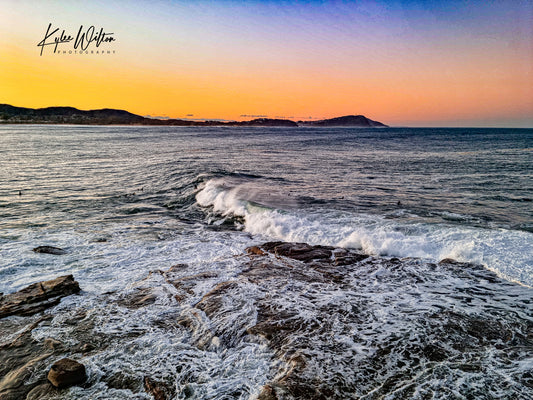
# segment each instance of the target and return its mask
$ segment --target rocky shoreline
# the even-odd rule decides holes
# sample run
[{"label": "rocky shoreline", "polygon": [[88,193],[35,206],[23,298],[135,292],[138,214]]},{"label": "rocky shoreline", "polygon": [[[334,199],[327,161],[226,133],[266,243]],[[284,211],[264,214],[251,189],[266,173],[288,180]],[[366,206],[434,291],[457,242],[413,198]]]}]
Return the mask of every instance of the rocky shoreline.
[{"label": "rocky shoreline", "polygon": [[[533,314],[530,289],[503,280],[481,266],[446,260],[433,264],[414,259],[380,258],[345,249],[299,243],[270,242],[246,249],[246,253],[238,257],[241,267],[238,273],[223,281],[218,271],[210,266],[191,275],[186,264],[178,264],[166,269],[153,271],[136,285],[121,292],[101,294],[101,301],[122,314],[165,304],[176,308],[176,313],[168,312],[154,319],[152,328],[169,333],[186,332],[189,343],[204,352],[222,352],[247,343],[265,345],[273,357],[271,373],[265,377],[263,387],[249,395],[260,400],[288,399],[403,398],[422,397],[437,390],[446,398],[487,398],[483,390],[505,390],[523,399],[533,392],[533,372],[509,369],[506,379],[492,375],[491,366],[529,359],[533,351]],[[177,366],[180,383],[173,374],[153,376],[125,369],[121,372],[100,370],[91,358],[116,346],[125,346],[143,331],[107,333],[98,328],[102,321],[97,311],[80,306],[76,308],[56,307],[64,297],[83,295],[73,276],[67,275],[48,281],[36,283],[18,292],[0,296],[0,400],[63,398],[67,386],[76,385],[81,392],[95,385],[124,391],[140,398],[168,399],[179,398],[199,398],[194,385],[201,379],[196,371],[187,371],[187,365]],[[80,371],[76,377],[68,376],[66,386],[59,383],[49,376],[61,371]],[[55,328],[63,337],[42,337],[34,333],[47,325]],[[439,380],[456,383],[438,387]],[[236,390],[233,397],[238,398],[244,394]]]}]

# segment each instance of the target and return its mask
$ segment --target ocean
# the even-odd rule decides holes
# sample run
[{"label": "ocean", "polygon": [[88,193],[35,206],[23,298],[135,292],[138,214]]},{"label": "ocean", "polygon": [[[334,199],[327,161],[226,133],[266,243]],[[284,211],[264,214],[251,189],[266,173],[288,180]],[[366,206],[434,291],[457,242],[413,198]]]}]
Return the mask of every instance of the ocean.
[{"label": "ocean", "polygon": [[[81,295],[64,298],[53,321],[33,331],[35,339],[50,337],[69,343],[77,340],[73,332],[61,325],[62,318],[82,309],[96,321],[94,333],[111,338],[109,347],[84,356],[92,385],[70,389],[52,398],[150,398],[144,391],[107,384],[104,376],[120,371],[136,379],[148,374],[170,383],[176,398],[257,398],[262,387],[286,369],[287,359],[275,352],[269,343],[248,337],[227,341],[211,338],[210,346],[198,346],[199,337],[209,330],[230,332],[240,320],[240,334],[254,324],[254,301],[265,296],[262,284],[240,279],[245,248],[270,241],[298,242],[351,249],[373,256],[372,272],[350,275],[353,285],[315,290],[310,301],[300,297],[303,289],[288,277],[277,297],[280,307],[302,300],[300,313],[317,312],[316,304],[355,304],[361,296],[374,305],[367,321],[336,332],[334,327],[316,341],[349,341],[352,353],[339,355],[325,347],[315,374],[326,383],[333,372],[349,376],[375,355],[375,349],[408,331],[413,344],[429,335],[420,324],[421,311],[443,307],[472,316],[498,314],[512,325],[515,316],[529,329],[528,343],[533,342],[533,250],[533,129],[407,128],[360,129],[348,128],[295,128],[80,126],[0,125],[0,292],[10,293],[36,282],[72,273],[82,289]],[[460,361],[478,366],[472,370],[454,368],[465,349],[430,364],[410,365],[399,353],[361,383],[354,377],[330,398],[531,398],[533,391],[531,347],[514,353],[489,344],[470,349],[473,358]],[[243,283],[235,294],[240,307],[216,322],[201,313],[197,329],[169,328],[162,321],[192,312],[196,303],[217,284],[234,280]],[[457,281],[456,273],[433,270],[433,266],[445,258],[479,265],[499,278],[483,287],[492,294],[484,298],[468,290],[477,287],[475,281]],[[152,272],[183,264],[182,278],[198,275],[186,301],[178,302]],[[413,294],[387,266],[388,259],[401,259],[426,282]],[[142,286],[158,292],[157,300],[144,308],[121,307],[120,299]],[[39,245],[57,246],[68,252],[60,256],[31,252]],[[386,389],[383,382],[392,376],[400,382]],[[467,293],[454,298],[454,287]]]}]

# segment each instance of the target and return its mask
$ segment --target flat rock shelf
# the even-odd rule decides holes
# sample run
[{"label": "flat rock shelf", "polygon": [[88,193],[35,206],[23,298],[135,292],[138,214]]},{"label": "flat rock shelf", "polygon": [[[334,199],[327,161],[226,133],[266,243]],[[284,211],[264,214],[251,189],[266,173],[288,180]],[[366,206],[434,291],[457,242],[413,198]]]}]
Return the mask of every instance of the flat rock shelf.
[{"label": "flat rock shelf", "polygon": [[[353,250],[300,243],[269,242],[248,248],[243,254],[235,256],[239,267],[232,276],[223,275],[214,265],[206,264],[204,270],[191,270],[186,263],[153,271],[137,284],[121,291],[99,295],[99,302],[131,322],[136,313],[145,311],[154,316],[147,325],[128,331],[101,329],[105,321],[98,312],[81,304],[47,309],[39,307],[29,316],[10,316],[0,320],[0,400],[81,398],[96,387],[98,393],[122,393],[120,398],[159,399],[207,398],[201,388],[205,381],[202,370],[191,366],[193,359],[154,374],[142,365],[125,365],[121,371],[107,371],[98,364],[98,355],[106,354],[109,359],[118,348],[135,348],[134,342],[148,330],[157,330],[205,355],[227,353],[244,345],[262,346],[271,359],[270,367],[258,386],[236,388],[224,398],[287,399],[379,399],[434,398],[443,399],[476,398],[528,399],[533,392],[533,376],[528,363],[533,352],[533,316],[530,288],[506,281],[481,266],[447,259],[434,264],[413,258],[373,257]],[[87,367],[87,380],[76,380],[77,388],[57,389],[45,380],[53,362],[71,356]],[[3,304],[41,287],[49,287],[51,282],[44,282],[2,298]],[[59,337],[46,337],[34,333],[47,326],[53,326]],[[161,305],[167,306],[165,313],[157,312]],[[63,277],[75,288],[72,277]],[[65,397],[70,389],[77,394]]]}]

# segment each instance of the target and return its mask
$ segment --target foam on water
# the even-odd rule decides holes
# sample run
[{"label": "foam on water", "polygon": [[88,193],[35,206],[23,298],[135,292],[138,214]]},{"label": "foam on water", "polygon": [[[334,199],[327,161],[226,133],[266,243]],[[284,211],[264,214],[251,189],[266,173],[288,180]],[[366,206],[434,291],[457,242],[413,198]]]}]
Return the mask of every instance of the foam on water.
[{"label": "foam on water", "polygon": [[[467,356],[458,351],[443,363],[424,364],[413,373],[405,363],[411,348],[441,339],[438,327],[446,324],[443,306],[452,318],[455,311],[489,320],[496,309],[511,326],[514,318],[531,321],[530,289],[464,273],[416,260],[404,260],[393,265],[386,258],[376,258],[340,272],[345,283],[300,281],[288,273],[255,283],[241,274],[249,257],[241,255],[246,247],[273,239],[358,248],[369,254],[437,260],[448,257],[482,264],[510,280],[533,286],[532,233],[522,230],[480,228],[474,224],[484,218],[466,207],[439,212],[434,196],[425,209],[443,216],[439,222],[421,218],[409,207],[392,207],[402,190],[421,178],[425,163],[409,176],[409,168],[427,155],[417,151],[403,159],[404,150],[379,152],[375,132],[353,139],[347,129],[336,140],[312,132],[258,131],[200,131],[178,128],[18,127],[3,142],[7,157],[0,186],[1,232],[0,292],[9,293],[41,280],[72,273],[83,291],[67,298],[49,312],[55,317],[32,332],[36,340],[52,337],[69,345],[93,342],[98,349],[81,357],[88,369],[90,386],[67,389],[54,399],[150,399],[139,384],[136,390],[114,388],[107,379],[121,373],[139,383],[145,375],[173,385],[178,398],[256,398],[262,386],[292,366],[276,356],[261,338],[244,333],[257,322],[257,304],[262,303],[293,314],[311,327],[318,321],[326,322],[323,332],[294,332],[293,344],[305,343],[317,363],[316,370],[325,382],[341,375],[349,385],[363,378],[359,398],[402,398],[402,394],[378,390],[388,377],[399,377],[398,385],[417,387],[411,398],[453,397],[454,393],[486,393],[504,399],[507,392],[522,394],[532,391],[520,379],[533,369],[532,358],[519,352],[509,355],[494,346],[476,348]],[[220,311],[210,318],[195,306],[218,284],[230,281],[237,284],[225,294]],[[358,183],[357,196],[368,197],[364,213],[349,207],[361,198],[346,199],[347,209],[334,209],[336,199],[353,194],[351,183]],[[155,302],[139,308],[128,307],[123,300],[144,289],[156,296]],[[181,291],[163,278],[160,272],[180,263],[186,264],[172,279],[186,279],[186,288]],[[429,171],[436,188],[451,187],[448,179],[457,171]],[[66,249],[67,255],[33,254],[32,247],[48,244]],[[244,171],[249,177],[209,179],[237,171]],[[390,358],[373,358],[374,352],[392,348]],[[460,370],[461,364],[483,367],[478,371]],[[451,166],[435,153],[437,166]],[[387,143],[413,144],[391,138],[385,134]],[[302,276],[311,272],[307,265],[299,266]],[[308,162],[310,154],[317,154],[317,164]],[[425,324],[436,324],[436,330],[425,330]],[[324,168],[338,162],[328,174]],[[463,186],[470,187],[472,180],[464,179]],[[369,207],[382,207],[373,215]],[[284,260],[271,259],[272,267]],[[418,187],[415,197],[426,193]]]},{"label": "foam on water", "polygon": [[[266,206],[260,207],[256,205],[259,196],[257,189],[252,193],[247,190],[249,183],[236,183],[227,179],[219,178],[207,181],[195,198],[201,206],[210,207],[223,216],[236,215],[244,218],[244,230],[250,233],[270,239],[336,246],[359,249],[368,254],[385,256],[406,257],[415,257],[435,261],[450,258],[460,261],[481,264],[494,271],[506,279],[533,286],[533,253],[531,249],[533,236],[531,232],[506,229],[487,229],[461,224],[451,224],[419,222],[407,223],[380,215],[358,214],[325,209],[321,210],[293,210],[287,211]],[[465,221],[466,217],[453,214],[453,219]],[[268,199],[265,188],[262,199]]]},{"label": "foam on water", "polygon": [[[228,348],[222,346],[208,319],[199,315],[192,306],[217,283],[232,279],[241,267],[237,257],[247,245],[254,243],[246,233],[209,231],[198,225],[184,226],[169,218],[147,219],[139,218],[134,226],[126,222],[116,222],[94,226],[88,232],[79,229],[45,228],[33,230],[11,230],[2,236],[5,265],[0,268],[0,292],[12,292],[34,282],[72,273],[82,289],[81,294],[64,298],[54,312],[55,317],[50,324],[43,324],[31,333],[35,340],[52,337],[70,347],[86,343],[99,347],[104,343],[105,349],[83,358],[91,385],[87,388],[74,387],[53,397],[59,399],[151,399],[146,393],[114,388],[108,381],[111,377],[120,375],[139,383],[146,375],[173,385],[176,393],[194,393],[193,398],[214,399],[223,396],[249,398],[248,393],[256,393],[267,381],[272,364],[272,353],[264,344],[244,341]],[[187,302],[181,304],[174,299],[176,289],[163,280],[156,271],[164,270],[184,262],[179,276],[193,276],[207,268],[215,272],[214,279],[195,279],[194,293]],[[241,313],[229,314],[224,328],[229,336],[242,337],[242,327],[253,324],[253,313],[248,313],[246,304],[254,301],[254,291],[249,288],[241,296]],[[157,296],[157,301],[149,307],[130,309],[120,305],[123,298],[135,293],[139,289],[148,289]],[[65,249],[68,253],[62,256],[32,253],[36,243],[52,243]],[[181,318],[193,321],[192,333],[175,322]],[[72,325],[68,320],[79,321]]]}]

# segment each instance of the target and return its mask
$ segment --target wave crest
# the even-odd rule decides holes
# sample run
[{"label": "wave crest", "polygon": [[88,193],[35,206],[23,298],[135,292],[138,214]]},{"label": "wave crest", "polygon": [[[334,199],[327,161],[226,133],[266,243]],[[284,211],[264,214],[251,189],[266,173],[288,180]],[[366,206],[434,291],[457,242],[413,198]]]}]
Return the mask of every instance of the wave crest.
[{"label": "wave crest", "polygon": [[[274,207],[269,201],[269,191],[256,182],[238,182],[222,178],[208,180],[205,185],[196,195],[197,203],[203,207],[212,207],[213,211],[223,216],[235,215],[244,218],[244,231],[265,239],[271,239],[293,242],[303,242],[315,245],[325,245],[359,249],[368,254],[382,256],[403,257],[414,257],[434,261],[439,261],[445,258],[452,258],[462,262],[481,264],[509,280],[516,281],[529,286],[533,285],[533,256],[528,250],[533,237],[530,232],[501,229],[487,229],[466,225],[457,225],[420,222],[407,223],[377,215],[359,214],[326,209],[314,210],[287,210]],[[274,196],[279,201],[283,194],[278,193]]]}]

